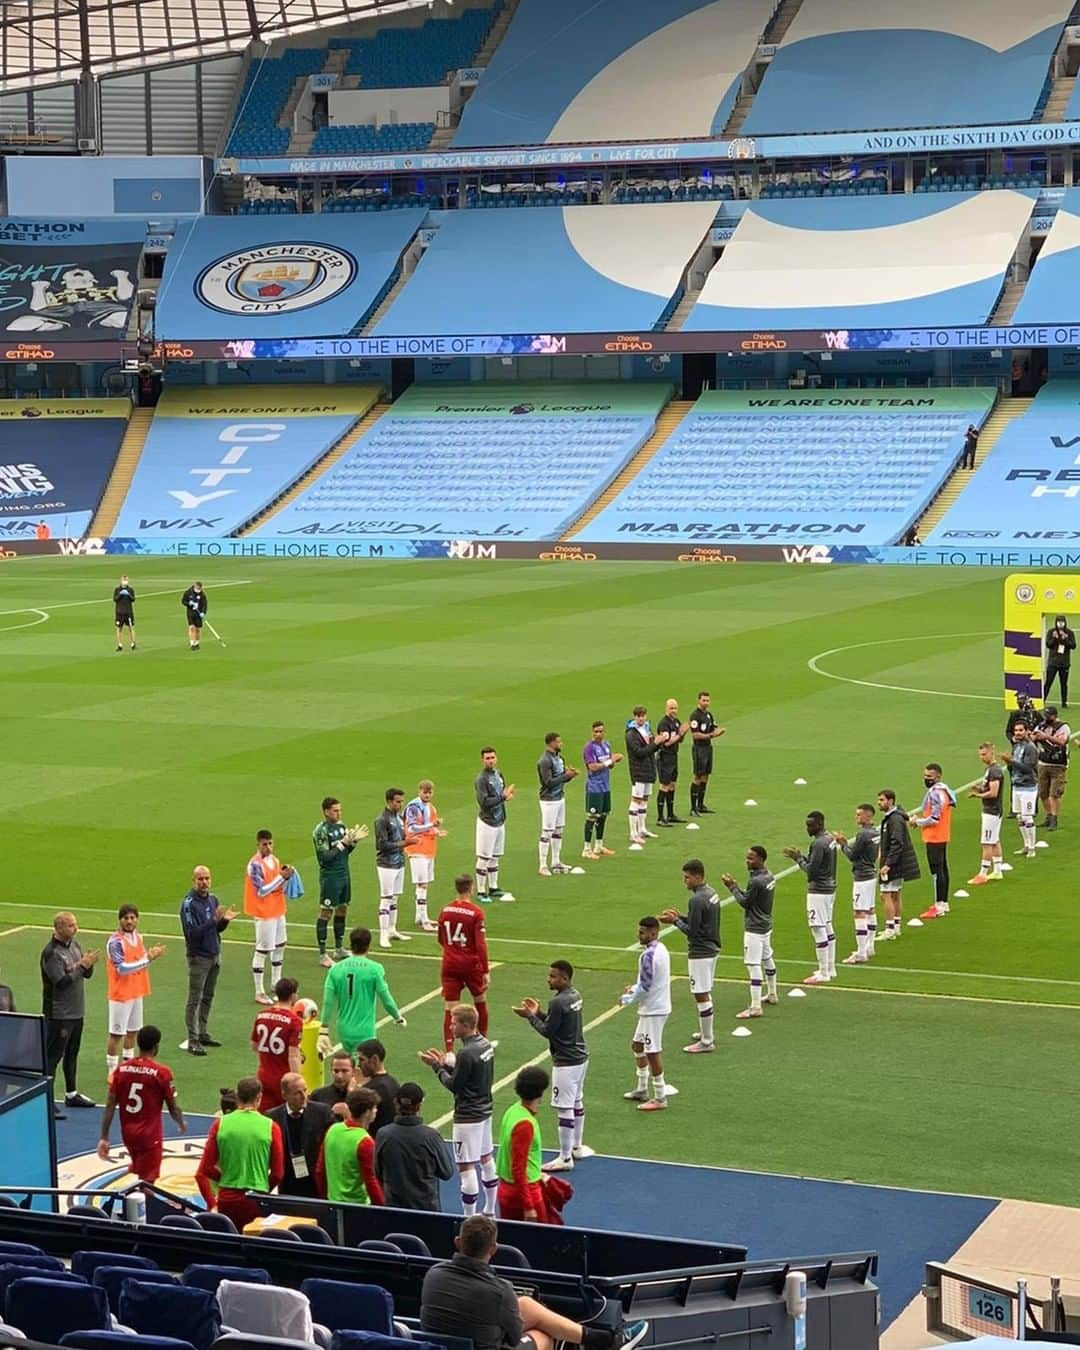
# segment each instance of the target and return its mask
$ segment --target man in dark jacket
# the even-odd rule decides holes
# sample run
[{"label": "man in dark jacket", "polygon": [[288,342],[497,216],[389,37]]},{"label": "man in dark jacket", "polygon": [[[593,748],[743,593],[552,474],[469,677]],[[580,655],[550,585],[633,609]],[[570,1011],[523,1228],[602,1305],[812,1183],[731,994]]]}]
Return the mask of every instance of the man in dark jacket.
[{"label": "man in dark jacket", "polygon": [[655,757],[667,747],[669,738],[666,733],[660,732],[653,739],[647,719],[647,710],[642,704],[634,707],[632,720],[628,723],[625,736],[627,762],[631,783],[631,800],[629,810],[630,848],[640,848],[645,838],[659,837],[646,828],[648,800],[652,793],[657,776]]},{"label": "man in dark jacket", "polygon": [[205,1055],[207,1047],[216,1047],[221,1044],[209,1035],[208,1021],[220,968],[221,934],[237,913],[233,908],[223,908],[211,891],[211,872],[206,866],[197,866],[193,872],[193,885],[181,903],[180,916],[185,943],[188,969],[188,996],[185,1015],[188,1036],[184,1046],[192,1055]]},{"label": "man in dark jacket", "polygon": [[434,1129],[424,1123],[419,1113],[425,1094],[417,1083],[408,1082],[399,1087],[395,1099],[398,1113],[395,1120],[381,1129],[376,1140],[374,1164],[376,1174],[382,1184],[387,1206],[437,1212],[441,1210],[438,1180],[451,1180],[455,1168],[444,1140]]},{"label": "man in dark jacket", "polygon": [[305,1081],[300,1073],[287,1073],[281,1079],[282,1105],[274,1108],[267,1113],[270,1120],[278,1125],[284,1142],[284,1176],[278,1187],[280,1194],[314,1198],[318,1195],[315,1182],[316,1166],[324,1137],[335,1118],[329,1106],[309,1099]]},{"label": "man in dark jacket", "polygon": [[1066,615],[1057,615],[1053,627],[1047,633],[1045,642],[1046,666],[1043,695],[1045,701],[1049,701],[1055,676],[1059,682],[1062,708],[1068,708],[1068,686],[1072,652],[1077,648],[1075,632],[1067,624]]},{"label": "man in dark jacket", "polygon": [[[65,1081],[65,1105],[92,1109],[94,1101],[77,1090],[77,1065],[85,1014],[85,981],[91,977],[101,954],[98,949],[84,953],[76,938],[78,926],[75,916],[68,911],[55,915],[52,936],[41,954],[40,963],[43,991],[42,1013],[45,1019],[47,1072],[53,1079],[62,1059]],[[64,1119],[64,1112],[54,1106],[56,1117]]]},{"label": "man in dark jacket", "polygon": [[881,812],[879,865],[880,887],[886,921],[885,931],[877,941],[894,939],[901,935],[902,921],[902,904],[901,889],[904,881],[919,880],[921,873],[907,822],[907,815],[897,804],[895,791],[885,789],[877,794],[877,806]]}]

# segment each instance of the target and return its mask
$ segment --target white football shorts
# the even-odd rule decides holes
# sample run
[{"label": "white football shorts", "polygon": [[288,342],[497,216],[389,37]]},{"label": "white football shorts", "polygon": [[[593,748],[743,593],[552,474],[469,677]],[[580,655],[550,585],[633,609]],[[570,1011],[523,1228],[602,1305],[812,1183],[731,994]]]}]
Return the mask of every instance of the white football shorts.
[{"label": "white football shorts", "polygon": [[631,797],[637,799],[648,799],[653,793],[654,784],[651,782],[647,783],[633,783],[631,787]]},{"label": "white football shorts", "polygon": [[565,798],[554,801],[540,800],[541,826],[543,833],[550,833],[564,828],[566,817],[566,805]]},{"label": "white football shorts", "polygon": [[420,885],[431,884],[435,878],[435,858],[431,855],[416,854],[409,857],[411,880],[414,885]]},{"label": "white football shorts", "polygon": [[692,958],[688,960],[690,989],[692,994],[709,993],[713,987],[717,957],[708,958]]},{"label": "white football shorts", "polygon": [[480,858],[499,858],[503,855],[505,847],[505,824],[497,826],[490,825],[478,818],[476,825],[475,839],[476,845],[476,855]]},{"label": "white football shorts", "polygon": [[455,1159],[459,1163],[478,1163],[493,1153],[491,1117],[479,1122],[454,1122],[452,1126],[452,1137]]},{"label": "white football shorts", "polygon": [[1002,821],[1002,816],[983,813],[981,817],[981,842],[985,847],[999,844]]},{"label": "white football shorts", "polygon": [[1029,788],[1013,788],[1011,796],[1011,809],[1019,818],[1029,817],[1034,818],[1037,812],[1037,788],[1033,786]]},{"label": "white football shorts", "polygon": [[255,919],[254,923],[255,935],[255,946],[258,951],[269,952],[275,948],[285,945],[287,938],[287,927],[284,915],[273,918],[263,919]]},{"label": "white football shorts", "polygon": [[553,1066],[552,1073],[551,1106],[556,1109],[569,1109],[575,1106],[583,1106],[583,1086],[588,1067],[588,1061],[577,1065]]},{"label": "white football shorts", "polygon": [[743,961],[748,966],[759,966],[771,964],[773,958],[772,943],[772,931],[766,934],[749,932],[744,933],[744,949]]},{"label": "white football shorts", "polygon": [[664,1027],[668,1017],[668,1013],[663,1015],[645,1015],[639,1017],[633,1038],[632,1043],[642,1045],[644,1053],[659,1054],[662,1050]]},{"label": "white football shorts", "polygon": [[827,927],[832,923],[835,895],[822,893],[808,893],[806,900],[807,916],[808,925],[812,927]]},{"label": "white football shorts", "polygon": [[404,885],[404,866],[393,868],[377,866],[377,871],[380,897],[395,897],[402,894]]},{"label": "white football shorts", "polygon": [[138,998],[121,1002],[108,1001],[108,1026],[110,1035],[119,1036],[136,1032],[143,1027],[143,998]]},{"label": "white football shorts", "polygon": [[871,912],[875,909],[877,881],[873,878],[853,881],[853,910],[857,912]]}]

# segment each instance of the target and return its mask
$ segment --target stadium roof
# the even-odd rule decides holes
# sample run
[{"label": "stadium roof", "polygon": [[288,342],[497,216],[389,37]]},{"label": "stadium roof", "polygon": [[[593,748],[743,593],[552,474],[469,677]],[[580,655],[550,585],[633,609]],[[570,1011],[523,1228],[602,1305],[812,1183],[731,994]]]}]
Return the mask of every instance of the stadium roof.
[{"label": "stadium roof", "polygon": [[83,72],[108,73],[243,49],[253,39],[266,40],[327,25],[407,9],[428,0],[14,0],[0,0],[0,88],[9,90],[78,79]]}]

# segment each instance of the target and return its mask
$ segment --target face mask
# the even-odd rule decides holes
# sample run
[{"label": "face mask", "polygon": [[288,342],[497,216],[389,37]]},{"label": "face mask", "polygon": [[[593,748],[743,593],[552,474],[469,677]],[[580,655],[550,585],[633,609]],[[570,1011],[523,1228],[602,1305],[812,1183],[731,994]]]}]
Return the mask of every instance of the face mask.
[{"label": "face mask", "polygon": [[932,788],[935,784],[935,780],[928,777],[924,777],[923,781],[926,788]]}]

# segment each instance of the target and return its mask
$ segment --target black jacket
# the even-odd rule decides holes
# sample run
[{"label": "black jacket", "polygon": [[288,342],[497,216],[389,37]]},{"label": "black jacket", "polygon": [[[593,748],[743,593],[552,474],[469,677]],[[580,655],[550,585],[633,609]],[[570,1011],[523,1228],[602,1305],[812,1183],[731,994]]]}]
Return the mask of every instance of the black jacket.
[{"label": "black jacket", "polygon": [[284,1105],[273,1108],[267,1114],[269,1119],[278,1125],[284,1142],[285,1164],[284,1176],[279,1188],[281,1194],[316,1198],[315,1172],[321,1146],[325,1135],[331,1124],[337,1119],[327,1105],[309,1100],[304,1109],[300,1126],[300,1144],[307,1165],[308,1175],[305,1179],[296,1177],[292,1159],[293,1149],[288,1108]]},{"label": "black jacket", "polygon": [[375,1146],[374,1169],[384,1189],[386,1205],[393,1207],[440,1212],[439,1180],[450,1180],[455,1169],[445,1142],[435,1129],[424,1124],[420,1116],[399,1116],[379,1131]]},{"label": "black jacket", "polygon": [[888,869],[888,879],[910,881],[919,879],[921,875],[918,859],[912,842],[906,814],[898,807],[890,811],[882,818],[880,838],[880,864],[882,869]]},{"label": "black jacket", "polygon": [[656,781],[656,773],[655,756],[667,748],[667,743],[644,742],[636,724],[632,724],[626,731],[625,740],[627,755],[627,764],[631,783],[650,783]]}]

